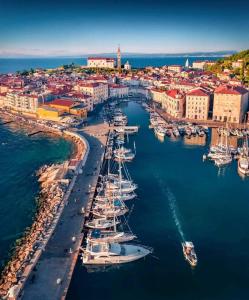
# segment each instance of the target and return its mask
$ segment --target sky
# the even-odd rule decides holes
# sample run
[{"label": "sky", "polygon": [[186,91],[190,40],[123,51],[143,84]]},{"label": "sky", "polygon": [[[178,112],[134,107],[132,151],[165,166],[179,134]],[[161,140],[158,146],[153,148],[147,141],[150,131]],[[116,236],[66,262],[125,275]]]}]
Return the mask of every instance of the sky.
[{"label": "sky", "polygon": [[67,0],[44,0],[40,1],[34,0],[0,0],[0,56],[65,56],[104,53],[115,52],[119,43],[123,52],[150,53],[176,53],[202,51],[244,50],[249,48],[249,20],[248,16],[249,6],[249,0],[237,0],[230,3],[229,0],[211,0],[207,1],[185,0],[121,0]]}]

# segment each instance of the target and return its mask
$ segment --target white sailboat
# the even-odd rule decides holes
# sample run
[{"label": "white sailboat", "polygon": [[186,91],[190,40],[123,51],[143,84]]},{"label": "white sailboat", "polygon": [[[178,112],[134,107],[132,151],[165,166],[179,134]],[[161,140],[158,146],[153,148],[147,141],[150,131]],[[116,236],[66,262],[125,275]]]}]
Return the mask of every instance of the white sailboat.
[{"label": "white sailboat", "polygon": [[239,174],[243,175],[244,176],[249,176],[249,161],[248,144],[248,139],[247,134],[244,139],[243,148],[242,147],[242,152],[238,160],[238,170]]}]

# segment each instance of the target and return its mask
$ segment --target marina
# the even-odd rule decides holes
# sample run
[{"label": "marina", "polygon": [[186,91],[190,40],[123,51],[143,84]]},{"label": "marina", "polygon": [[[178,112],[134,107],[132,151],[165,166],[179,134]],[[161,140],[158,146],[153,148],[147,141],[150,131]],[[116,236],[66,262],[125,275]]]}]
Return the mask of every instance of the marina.
[{"label": "marina", "polygon": [[[136,144],[136,155],[132,162],[127,164],[131,178],[139,186],[136,190],[137,199],[127,201],[128,208],[132,209],[132,213],[128,217],[128,223],[141,243],[154,248],[153,254],[143,260],[106,268],[97,266],[89,268],[82,265],[82,260],[78,259],[66,299],[80,299],[84,297],[95,299],[104,293],[108,299],[115,299],[118,291],[122,290],[118,298],[125,299],[129,298],[158,299],[206,299],[236,299],[237,292],[246,297],[248,271],[246,262],[248,258],[246,247],[248,243],[247,233],[249,204],[246,200],[249,191],[247,179],[243,180],[238,175],[236,161],[220,169],[213,164],[203,163],[202,155],[208,151],[212,137],[212,131],[205,137],[197,137],[204,139],[205,143],[199,142],[196,137],[186,138],[165,137],[163,142],[156,137],[153,130],[149,129],[149,115],[140,105],[132,101],[120,105],[122,111],[127,115],[129,123],[139,125],[139,130],[137,134],[129,137],[129,143],[123,146],[133,148],[134,140]],[[185,259],[182,246],[183,239],[193,243],[198,261],[193,271],[189,263]],[[123,285],[131,287],[129,289],[122,289]],[[82,281],[87,288],[82,290]],[[107,287],[112,281],[112,288]],[[244,246],[240,247],[243,239]],[[102,237],[108,239],[108,235]]]}]

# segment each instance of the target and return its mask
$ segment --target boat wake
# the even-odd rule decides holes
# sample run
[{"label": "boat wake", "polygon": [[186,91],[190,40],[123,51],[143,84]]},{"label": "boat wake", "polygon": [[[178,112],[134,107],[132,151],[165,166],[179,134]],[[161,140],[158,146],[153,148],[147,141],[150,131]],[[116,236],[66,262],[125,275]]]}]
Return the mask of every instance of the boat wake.
[{"label": "boat wake", "polygon": [[182,226],[180,221],[179,214],[177,206],[177,204],[175,196],[170,189],[171,188],[165,187],[165,186],[162,181],[162,180],[157,177],[159,176],[156,176],[157,179],[164,195],[167,197],[174,222],[178,231],[181,241],[181,242],[185,242],[186,240],[185,235],[182,229]]},{"label": "boat wake", "polygon": [[178,231],[181,238],[182,242],[184,242],[186,241],[184,233],[182,229],[182,228],[177,212],[177,208],[176,199],[174,195],[168,187],[167,190],[167,196],[169,203],[170,208],[172,213],[173,218]]}]

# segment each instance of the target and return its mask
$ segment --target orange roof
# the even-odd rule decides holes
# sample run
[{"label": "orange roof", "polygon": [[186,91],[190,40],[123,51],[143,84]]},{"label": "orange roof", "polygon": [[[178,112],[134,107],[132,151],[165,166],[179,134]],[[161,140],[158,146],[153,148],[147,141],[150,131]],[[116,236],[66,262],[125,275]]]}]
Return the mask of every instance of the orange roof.
[{"label": "orange roof", "polygon": [[75,101],[74,101],[67,99],[56,99],[54,100],[48,104],[50,105],[54,105],[63,106],[70,107],[75,104]]},{"label": "orange roof", "polygon": [[225,94],[238,95],[242,95],[248,93],[248,90],[241,86],[222,85],[220,86],[215,89],[215,93],[218,94]]},{"label": "orange roof", "polygon": [[200,88],[192,90],[187,93],[188,96],[208,96],[209,94],[207,92]]},{"label": "orange roof", "polygon": [[181,96],[179,97],[183,98],[183,94],[178,91],[180,90],[174,89],[170,89],[172,90],[168,90],[166,93],[167,95],[173,98],[176,98],[176,96]]}]

